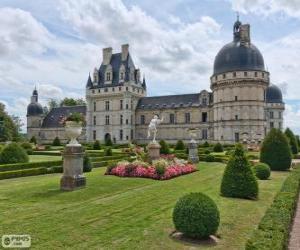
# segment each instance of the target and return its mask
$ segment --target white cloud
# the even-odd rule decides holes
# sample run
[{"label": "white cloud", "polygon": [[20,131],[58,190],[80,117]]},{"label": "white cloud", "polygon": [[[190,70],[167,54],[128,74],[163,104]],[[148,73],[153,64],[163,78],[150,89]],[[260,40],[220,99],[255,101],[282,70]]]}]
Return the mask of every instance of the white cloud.
[{"label": "white cloud", "polygon": [[286,104],[285,107],[286,108],[284,114],[284,121],[285,127],[289,127],[295,133],[299,135],[300,135],[300,102],[297,104]]}]

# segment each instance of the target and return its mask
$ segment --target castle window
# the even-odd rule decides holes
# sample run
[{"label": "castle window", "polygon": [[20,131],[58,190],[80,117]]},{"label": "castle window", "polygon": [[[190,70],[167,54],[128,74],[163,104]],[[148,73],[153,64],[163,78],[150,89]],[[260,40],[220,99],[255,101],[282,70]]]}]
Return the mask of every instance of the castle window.
[{"label": "castle window", "polygon": [[93,105],[94,113],[96,110],[96,102],[94,102]]},{"label": "castle window", "polygon": [[223,74],[223,79],[227,78],[226,77],[226,74]]},{"label": "castle window", "polygon": [[123,100],[120,100],[120,110],[124,109],[123,108]]},{"label": "castle window", "polygon": [[93,133],[93,140],[96,140],[96,130],[94,130]]},{"label": "castle window", "polygon": [[123,130],[120,130],[119,133],[119,137],[121,142],[123,139]]},{"label": "castle window", "polygon": [[217,80],[217,76],[215,76],[215,80]]},{"label": "castle window", "polygon": [[123,115],[120,115],[120,123],[122,126],[123,122]]},{"label": "castle window", "polygon": [[281,119],[282,118],[282,114],[279,110],[278,114],[278,118]]},{"label": "castle window", "polygon": [[270,111],[270,119],[273,119],[274,117],[274,112],[272,111]]},{"label": "castle window", "polygon": [[239,134],[240,133],[235,133],[235,142],[239,142],[240,141]]},{"label": "castle window", "polygon": [[264,73],[262,71],[262,78],[264,78]]},{"label": "castle window", "polygon": [[202,139],[204,140],[208,139],[208,136],[207,129],[203,129],[202,132]]},{"label": "castle window", "polygon": [[233,77],[236,77],[236,72],[233,72]]},{"label": "castle window", "polygon": [[126,87],[126,91],[128,91],[128,87]]},{"label": "castle window", "polygon": [[131,114],[130,120],[130,124],[133,124],[133,116]]},{"label": "castle window", "polygon": [[108,92],[108,88],[106,88],[105,87],[104,92]]},{"label": "castle window", "polygon": [[126,136],[126,140],[130,139],[128,138],[130,137]]},{"label": "castle window", "polygon": [[105,101],[105,109],[107,112],[110,108],[110,102],[109,101]]},{"label": "castle window", "polygon": [[254,73],[255,75],[256,78],[258,74],[257,72]]},{"label": "castle window", "polygon": [[204,97],[202,99],[202,105],[207,105],[207,99],[208,98]]},{"label": "castle window", "polygon": [[235,101],[239,100],[238,99],[237,95],[236,97],[235,95]]},{"label": "castle window", "polygon": [[119,87],[119,91],[122,91],[122,87]]},{"label": "castle window", "polygon": [[145,115],[141,115],[140,117],[140,121],[141,125],[144,125],[145,123]]},{"label": "castle window", "polygon": [[130,120],[126,119],[126,125],[128,125],[129,121]]},{"label": "castle window", "polygon": [[107,72],[106,75],[106,81],[111,81],[111,72]]},{"label": "castle window", "polygon": [[105,125],[109,125],[110,123],[110,117],[111,116],[107,115],[105,117]]},{"label": "castle window", "polygon": [[126,109],[129,109],[129,105],[127,103],[126,105]]},{"label": "castle window", "polygon": [[95,90],[92,90],[93,95],[95,92]]},{"label": "castle window", "polygon": [[191,122],[190,113],[185,113],[185,123],[190,123]]},{"label": "castle window", "polygon": [[207,112],[202,112],[202,122],[207,122]]},{"label": "castle window", "polygon": [[245,78],[248,74],[248,72],[244,72],[244,73]]},{"label": "castle window", "polygon": [[120,75],[120,80],[124,80],[124,72],[121,72]]},{"label": "castle window", "polygon": [[170,120],[170,123],[173,124],[175,123],[175,115],[174,114],[170,114],[170,118],[169,116]]},{"label": "castle window", "polygon": [[235,120],[238,120],[238,115],[235,115]]},{"label": "castle window", "polygon": [[274,128],[274,122],[270,122],[270,128]]},{"label": "castle window", "polygon": [[282,128],[282,124],[283,123],[279,122],[279,127],[280,131]]},{"label": "castle window", "polygon": [[113,93],[115,90],[114,86],[112,89]]},{"label": "castle window", "polygon": [[131,128],[131,140],[135,139],[134,138],[134,132]]},{"label": "castle window", "polygon": [[100,91],[102,90],[98,89],[98,93],[102,92]]},{"label": "castle window", "polygon": [[93,125],[96,125],[96,116],[94,116],[93,119]]}]

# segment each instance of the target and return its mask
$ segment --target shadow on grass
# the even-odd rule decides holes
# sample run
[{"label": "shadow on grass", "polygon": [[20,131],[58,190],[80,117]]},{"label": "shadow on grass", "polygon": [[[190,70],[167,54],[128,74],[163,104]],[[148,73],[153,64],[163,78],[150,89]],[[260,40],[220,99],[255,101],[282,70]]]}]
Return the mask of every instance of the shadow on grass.
[{"label": "shadow on grass", "polygon": [[205,239],[200,239],[192,238],[188,237],[181,233],[176,231],[173,231],[169,236],[171,239],[177,242],[182,243],[186,245],[198,247],[200,246],[207,247],[212,247],[216,246],[219,240],[216,236],[210,236],[209,238]]},{"label": "shadow on grass", "polygon": [[53,189],[48,189],[44,191],[40,192],[33,193],[32,196],[32,197],[37,198],[48,198],[59,195],[64,193],[66,192],[59,189],[60,188],[57,188]]}]

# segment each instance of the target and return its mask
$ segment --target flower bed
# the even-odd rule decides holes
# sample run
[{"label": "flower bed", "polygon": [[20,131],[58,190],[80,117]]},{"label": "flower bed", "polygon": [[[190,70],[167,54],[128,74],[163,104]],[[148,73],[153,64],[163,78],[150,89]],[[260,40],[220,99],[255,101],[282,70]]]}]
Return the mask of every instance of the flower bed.
[{"label": "flower bed", "polygon": [[105,174],[110,175],[114,175],[122,177],[135,177],[150,178],[160,180],[166,180],[182,175],[191,173],[197,171],[196,167],[192,164],[190,164],[186,161],[175,158],[173,156],[167,157],[163,156],[161,159],[154,161],[151,165],[145,162],[141,161],[135,161],[131,163],[126,161],[122,161],[113,166],[109,166]]}]

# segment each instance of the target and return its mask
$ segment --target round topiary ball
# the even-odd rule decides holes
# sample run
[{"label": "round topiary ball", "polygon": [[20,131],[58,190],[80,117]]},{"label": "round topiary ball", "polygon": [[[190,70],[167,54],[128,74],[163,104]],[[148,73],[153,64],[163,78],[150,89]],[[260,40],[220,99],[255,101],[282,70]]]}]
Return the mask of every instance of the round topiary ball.
[{"label": "round topiary ball", "polygon": [[11,143],[6,146],[5,146],[1,152],[0,157],[0,161],[2,164],[21,163],[25,163],[29,161],[28,155],[27,154],[25,150],[21,146],[16,143]]},{"label": "round topiary ball", "polygon": [[255,174],[258,179],[263,180],[267,180],[270,176],[271,172],[270,168],[267,164],[263,163],[258,163],[260,164],[256,164],[254,167]]},{"label": "round topiary ball", "polygon": [[176,230],[180,232],[189,237],[196,238],[206,238],[216,233],[220,222],[220,217],[218,209],[214,201],[209,197],[204,194],[200,193],[191,193],[180,198],[177,202],[173,211],[173,220]]}]

